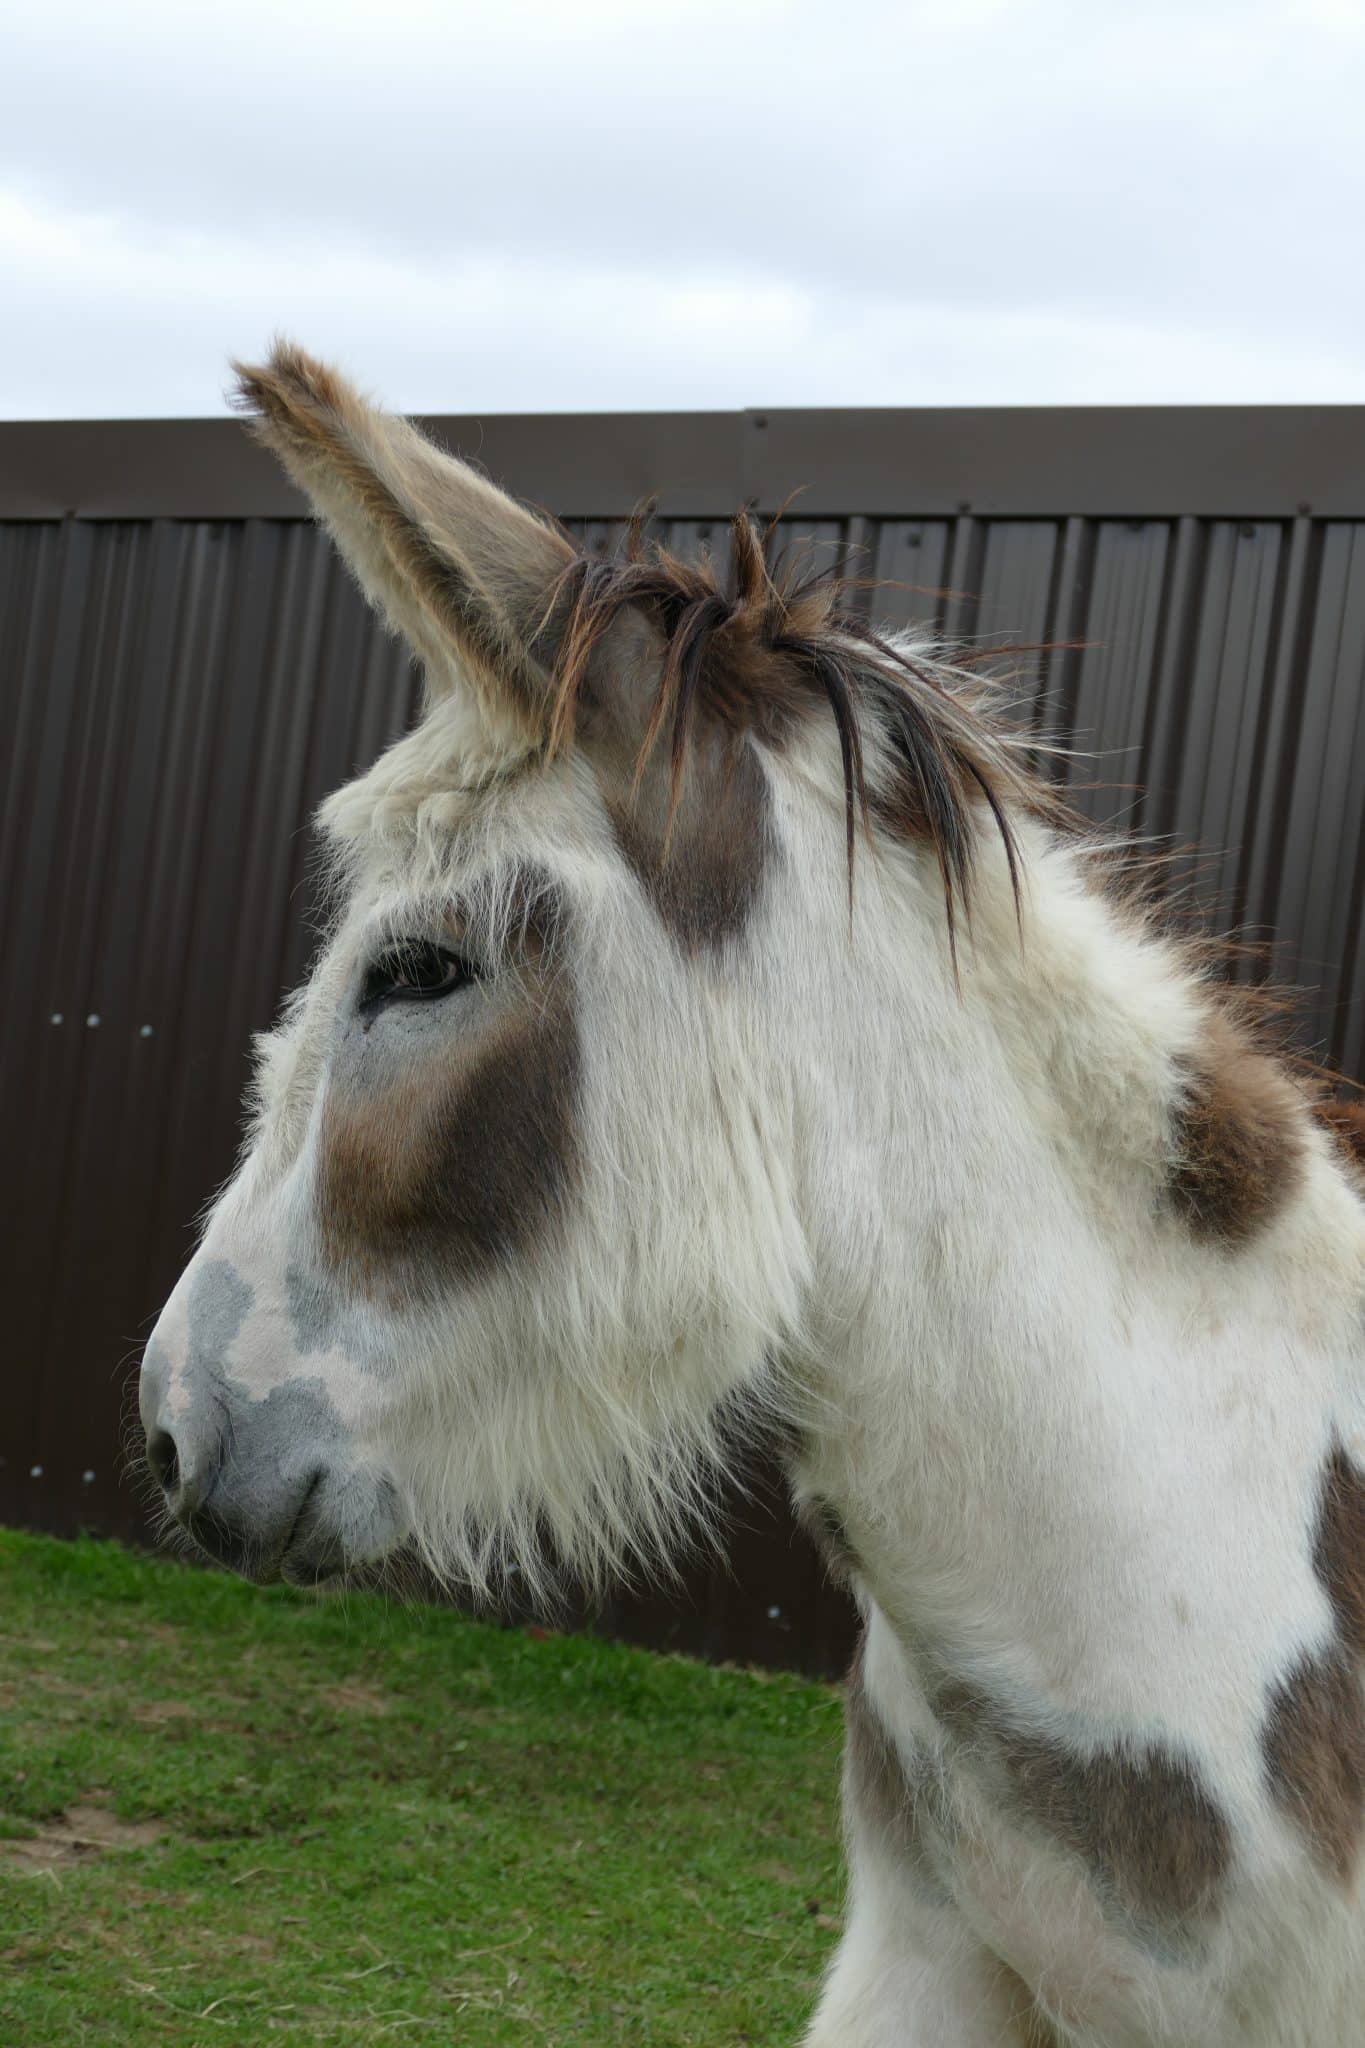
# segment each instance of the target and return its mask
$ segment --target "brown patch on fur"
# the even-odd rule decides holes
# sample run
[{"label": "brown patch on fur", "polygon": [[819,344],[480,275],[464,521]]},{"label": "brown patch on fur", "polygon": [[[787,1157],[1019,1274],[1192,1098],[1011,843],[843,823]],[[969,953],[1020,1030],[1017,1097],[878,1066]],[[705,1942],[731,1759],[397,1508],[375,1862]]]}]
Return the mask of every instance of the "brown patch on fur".
[{"label": "brown patch on fur", "polygon": [[962,1680],[951,1679],[935,1687],[931,1696],[932,1708],[936,1718],[948,1732],[965,1742],[972,1742],[985,1730],[993,1727],[996,1719],[993,1705],[978,1688]]},{"label": "brown patch on fur", "polygon": [[1168,1186],[1195,1238],[1239,1250],[1270,1222],[1297,1188],[1304,1161],[1305,1105],[1282,1068],[1220,1009],[1209,1014],[1205,1046],[1188,1067],[1185,1091],[1175,1115],[1174,1158]]},{"label": "brown patch on fur", "polygon": [[1332,1603],[1342,1641],[1353,1656],[1365,1659],[1365,1477],[1340,1444],[1334,1446],[1324,1470],[1314,1553],[1314,1568]]},{"label": "brown patch on fur", "polygon": [[1231,1862],[1231,1831],[1226,1817],[1204,1788],[1192,1762],[1162,1748],[1109,1749],[1084,1757],[1043,1736],[1010,1733],[1001,1743],[1013,1790],[1023,1810],[1040,1827],[1094,1869],[1107,1895],[1134,1921],[1168,1927],[1197,1921],[1214,1910]]},{"label": "brown patch on fur", "polygon": [[1365,1813],[1365,1711],[1358,1661],[1335,1649],[1320,1656],[1305,1658],[1273,1692],[1262,1740],[1269,1783],[1275,1799],[1305,1835],[1320,1863],[1343,1884],[1349,1883],[1354,1871]]},{"label": "brown patch on fur", "polygon": [[1135,1923],[1173,1932],[1213,1912],[1231,1862],[1231,1831],[1227,1818],[1201,1782],[1193,1762],[1162,1746],[1114,1746],[1086,1755],[1038,1733],[1022,1730],[975,1686],[955,1681],[934,1694],[933,1712],[954,1736],[999,1758],[1020,1814],[1089,1866],[1107,1899]]},{"label": "brown patch on fur", "polygon": [[920,1887],[938,1898],[947,1898],[931,1857],[928,1830],[931,1825],[936,1769],[926,1754],[922,1769],[911,1775],[867,1696],[864,1673],[866,1635],[860,1635],[845,1684],[843,1790],[846,1818],[865,1827]]},{"label": "brown patch on fur", "polygon": [[[1010,803],[1069,827],[1076,823],[1059,797],[1028,769],[984,708],[983,693],[968,680],[950,692],[935,670],[884,639],[844,601],[838,578],[770,571],[763,541],[745,513],[731,527],[731,584],[722,591],[709,561],[691,565],[672,556],[633,520],[619,561],[578,560],[564,572],[546,638],[558,639],[550,733],[551,751],[582,729],[590,753],[600,720],[619,727],[623,700],[630,705],[632,787],[639,790],[656,750],[667,751],[667,778],[651,798],[651,833],[666,848],[686,797],[688,761],[705,733],[779,748],[791,732],[821,711],[832,718],[842,755],[850,887],[858,820],[930,847],[941,871],[950,936],[958,907],[968,901],[979,810],[994,819],[1013,873],[1016,847],[1005,809]],[[617,626],[628,614],[649,623],[658,679],[652,698],[637,702],[617,674],[640,672],[611,655]],[[892,764],[874,788],[864,762],[864,729],[878,732]]]},{"label": "brown patch on fur", "polygon": [[1365,1101],[1335,1095],[1323,1097],[1313,1104],[1314,1113],[1334,1138],[1343,1161],[1358,1181],[1365,1184]]},{"label": "brown patch on fur", "polygon": [[743,931],[762,887],[770,849],[767,785],[757,758],[745,741],[721,732],[710,732],[692,746],[679,790],[672,793],[661,770],[651,761],[637,779],[622,760],[597,752],[596,763],[603,796],[620,849],[674,941],[685,954],[720,945]]},{"label": "brown patch on fur", "polygon": [[321,1134],[317,1210],[327,1257],[368,1291],[425,1293],[446,1274],[462,1280],[486,1273],[558,1230],[576,1173],[579,1040],[571,997],[563,974],[538,975],[527,969],[523,988],[489,1021],[476,1046],[418,1060],[379,1093],[352,1100],[335,1084],[329,1092]]},{"label": "brown patch on fur", "polygon": [[1328,1651],[1304,1657],[1272,1693],[1263,1740],[1268,1779],[1276,1800],[1303,1831],[1323,1865],[1344,1885],[1353,1877],[1365,1822],[1365,1689],[1362,1685],[1362,1661],[1365,1657],[1365,1477],[1339,1445],[1331,1451],[1323,1473],[1313,1556],[1314,1569],[1334,1609],[1338,1640]]}]

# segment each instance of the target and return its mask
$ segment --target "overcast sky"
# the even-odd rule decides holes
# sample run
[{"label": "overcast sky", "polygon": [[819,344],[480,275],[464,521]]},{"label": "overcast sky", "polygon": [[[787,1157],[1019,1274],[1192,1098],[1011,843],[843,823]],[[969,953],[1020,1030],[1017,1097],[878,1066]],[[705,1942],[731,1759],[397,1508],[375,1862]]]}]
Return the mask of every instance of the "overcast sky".
[{"label": "overcast sky", "polygon": [[1365,0],[726,0],[235,1],[229,8],[187,0],[0,0],[0,418],[220,412],[226,360],[281,329],[342,362],[392,404],[439,412],[786,405],[1198,401],[1365,401]]}]

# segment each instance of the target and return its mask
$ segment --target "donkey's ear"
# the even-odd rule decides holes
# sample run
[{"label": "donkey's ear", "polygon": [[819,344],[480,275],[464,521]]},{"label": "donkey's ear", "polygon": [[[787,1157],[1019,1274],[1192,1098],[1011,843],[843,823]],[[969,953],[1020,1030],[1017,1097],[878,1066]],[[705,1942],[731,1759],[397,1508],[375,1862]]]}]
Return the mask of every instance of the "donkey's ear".
[{"label": "donkey's ear", "polygon": [[576,557],[563,536],[466,465],[441,451],[402,419],[370,405],[332,369],[281,340],[261,368],[236,364],[239,406],[255,418],[257,435],[274,451],[317,510],[367,594],[422,659],[431,693],[441,695],[467,681],[494,715],[512,715],[520,729],[533,734],[543,728],[552,648],[548,621],[560,577]]}]

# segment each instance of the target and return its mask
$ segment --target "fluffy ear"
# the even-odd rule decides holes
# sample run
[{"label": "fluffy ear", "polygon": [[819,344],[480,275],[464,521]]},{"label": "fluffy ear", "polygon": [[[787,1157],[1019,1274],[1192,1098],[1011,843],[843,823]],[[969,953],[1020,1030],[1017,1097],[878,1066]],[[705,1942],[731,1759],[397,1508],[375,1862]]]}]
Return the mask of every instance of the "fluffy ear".
[{"label": "fluffy ear", "polygon": [[546,624],[558,580],[575,555],[565,538],[465,464],[445,454],[403,420],[368,403],[332,369],[281,340],[261,368],[235,364],[240,408],[254,416],[255,430],[310,499],[363,588],[421,660],[434,696],[467,682],[477,690],[486,711],[529,734],[543,730],[550,649]]}]

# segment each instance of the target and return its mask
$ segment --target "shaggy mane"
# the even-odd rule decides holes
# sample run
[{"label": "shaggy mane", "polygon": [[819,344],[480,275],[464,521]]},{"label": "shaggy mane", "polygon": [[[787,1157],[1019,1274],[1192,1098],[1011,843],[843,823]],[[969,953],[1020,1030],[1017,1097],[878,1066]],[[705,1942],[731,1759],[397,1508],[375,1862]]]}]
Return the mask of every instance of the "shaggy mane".
[{"label": "shaggy mane", "polygon": [[[858,821],[930,843],[942,877],[950,943],[957,909],[969,909],[978,798],[986,803],[1004,848],[1017,901],[1020,888],[1016,841],[1007,810],[1011,805],[1071,833],[1083,822],[1023,757],[1029,740],[1001,719],[980,676],[925,660],[877,631],[850,601],[861,585],[833,571],[801,575],[789,558],[770,568],[766,535],[741,510],[730,524],[730,577],[723,588],[709,555],[690,563],[672,554],[648,531],[647,514],[632,517],[619,552],[608,560],[579,556],[560,577],[551,609],[559,635],[552,678],[551,755],[568,741],[580,705],[591,696],[593,656],[623,611],[635,606],[653,621],[664,642],[664,655],[636,766],[637,781],[666,731],[669,745],[670,818],[676,810],[690,746],[700,720],[711,720],[775,746],[823,706],[832,715],[842,755],[850,890]],[[890,775],[869,781],[864,740],[874,732],[889,752]]]},{"label": "shaggy mane", "polygon": [[[791,555],[768,560],[777,520],[761,532],[745,510],[730,521],[730,574],[723,586],[708,552],[693,562],[672,554],[650,530],[648,508],[632,516],[617,552],[605,559],[578,554],[560,577],[547,617],[557,626],[549,749],[551,757],[571,739],[577,712],[592,698],[594,657],[621,614],[633,606],[651,619],[663,641],[663,658],[636,763],[637,783],[666,732],[669,752],[670,819],[676,810],[691,745],[703,720],[776,746],[823,707],[833,717],[842,756],[849,888],[852,892],[858,823],[931,845],[941,875],[950,948],[956,960],[956,916],[970,911],[973,862],[984,803],[1003,846],[1017,909],[1022,877],[1011,808],[1089,846],[1099,859],[1106,891],[1120,907],[1181,952],[1188,970],[1244,1041],[1294,1071],[1312,1109],[1365,1171],[1365,1106],[1332,1093],[1355,1085],[1293,1043],[1294,994],[1255,976],[1249,985],[1237,970],[1263,964],[1265,948],[1197,927],[1167,895],[1163,884],[1172,852],[1100,834],[1030,762],[1040,739],[1003,716],[999,689],[970,665],[970,654],[950,663],[883,635],[856,607],[856,593],[878,587],[833,569],[803,575]],[[868,773],[867,742],[873,735],[887,750],[891,771]],[[1046,648],[996,647],[990,656],[1045,652]]]}]

